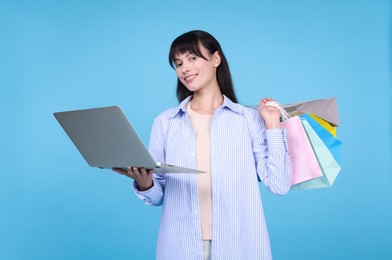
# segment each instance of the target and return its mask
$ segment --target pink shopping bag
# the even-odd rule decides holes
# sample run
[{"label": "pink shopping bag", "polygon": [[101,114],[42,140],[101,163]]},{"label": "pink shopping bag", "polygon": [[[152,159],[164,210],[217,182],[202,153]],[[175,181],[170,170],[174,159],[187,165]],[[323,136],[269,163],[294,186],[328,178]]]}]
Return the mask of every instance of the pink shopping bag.
[{"label": "pink shopping bag", "polygon": [[291,158],[292,164],[292,174],[291,181],[292,185],[293,185],[316,178],[320,177],[322,176],[322,172],[318,163],[317,158],[314,152],[308,137],[306,133],[299,117],[295,116],[284,120],[281,124],[281,128],[286,128],[287,134],[288,150]]}]

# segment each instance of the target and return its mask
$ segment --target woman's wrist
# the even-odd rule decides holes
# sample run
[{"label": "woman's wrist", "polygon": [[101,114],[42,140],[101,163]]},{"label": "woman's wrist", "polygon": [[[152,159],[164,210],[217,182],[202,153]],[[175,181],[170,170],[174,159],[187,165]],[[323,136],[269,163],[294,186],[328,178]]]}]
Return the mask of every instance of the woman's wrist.
[{"label": "woman's wrist", "polygon": [[271,119],[265,120],[265,123],[266,129],[278,129],[282,128],[280,126],[280,120],[278,119],[272,118],[274,119]]},{"label": "woman's wrist", "polygon": [[151,182],[147,183],[140,183],[136,181],[136,185],[139,191],[145,191],[151,189],[153,186],[153,182],[151,179]]}]

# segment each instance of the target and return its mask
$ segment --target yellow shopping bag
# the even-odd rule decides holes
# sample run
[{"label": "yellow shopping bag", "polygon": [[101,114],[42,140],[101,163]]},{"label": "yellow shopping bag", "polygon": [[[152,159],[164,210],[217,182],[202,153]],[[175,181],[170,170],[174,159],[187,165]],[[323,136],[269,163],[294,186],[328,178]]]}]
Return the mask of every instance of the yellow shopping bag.
[{"label": "yellow shopping bag", "polygon": [[336,126],[333,126],[329,123],[323,119],[311,113],[307,113],[314,119],[330,133],[335,137],[336,137]]}]

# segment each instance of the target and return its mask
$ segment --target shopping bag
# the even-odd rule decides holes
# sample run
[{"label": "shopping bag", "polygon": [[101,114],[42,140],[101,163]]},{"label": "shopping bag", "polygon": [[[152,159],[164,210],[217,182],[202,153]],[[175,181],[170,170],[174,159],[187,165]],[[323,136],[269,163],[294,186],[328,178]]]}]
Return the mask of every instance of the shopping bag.
[{"label": "shopping bag", "polygon": [[307,135],[299,117],[295,116],[287,119],[281,122],[281,127],[286,129],[287,136],[288,150],[291,159],[292,165],[292,172],[291,183],[292,185],[323,176],[322,175],[322,172],[317,160],[316,156],[311,145]]},{"label": "shopping bag", "polygon": [[324,128],[331,134],[335,137],[336,137],[336,131],[337,127],[332,125],[328,122],[321,118],[311,113],[308,113],[312,118]]},{"label": "shopping bag", "polygon": [[327,121],[335,126],[339,126],[339,122],[338,111],[337,105],[336,98],[324,98],[322,99],[312,100],[308,101],[289,104],[283,104],[282,106],[290,116],[300,115],[304,113],[311,113]]},{"label": "shopping bag", "polygon": [[301,122],[306,132],[317,158],[320,167],[322,172],[322,177],[317,178],[294,185],[291,188],[291,190],[295,190],[310,189],[318,188],[331,187],[333,184],[341,168],[328,148],[316,132],[310,125],[306,119],[302,119]]},{"label": "shopping bag", "polygon": [[332,154],[335,159],[340,164],[342,146],[342,142],[339,140],[334,136],[320,124],[319,123],[319,122],[315,120],[311,114],[304,114],[299,117],[302,119],[306,119],[307,121],[320,138],[324,143]]},{"label": "shopping bag", "polygon": [[[291,190],[311,189],[316,188],[331,187],[340,171],[340,158],[342,142],[336,139],[336,128],[339,123],[337,112],[336,99],[330,98],[333,100],[325,99],[317,100],[308,102],[308,106],[302,107],[303,102],[294,104],[296,107],[288,105],[281,105],[275,102],[268,102],[267,105],[274,106],[280,109],[282,117],[281,127],[287,129],[287,136],[288,148],[292,162],[293,167],[292,180],[292,185]],[[303,151],[294,151],[301,145],[309,142],[317,161],[317,165],[321,172],[321,176],[318,174],[312,176],[306,173],[308,177],[301,178],[305,171],[303,169],[316,167],[311,160],[306,159]],[[295,129],[302,129],[293,123],[298,119],[298,115],[302,115],[300,121],[303,129],[306,134],[306,138],[301,137],[302,144],[293,143],[296,140],[301,136]],[[317,112],[317,108],[319,101],[325,106],[324,101],[332,105],[324,111]],[[291,109],[289,115],[286,111],[284,107]],[[311,110],[318,115],[315,115],[304,110]],[[296,111],[297,107],[301,107],[302,111]],[[312,177],[317,175],[319,177]]]}]

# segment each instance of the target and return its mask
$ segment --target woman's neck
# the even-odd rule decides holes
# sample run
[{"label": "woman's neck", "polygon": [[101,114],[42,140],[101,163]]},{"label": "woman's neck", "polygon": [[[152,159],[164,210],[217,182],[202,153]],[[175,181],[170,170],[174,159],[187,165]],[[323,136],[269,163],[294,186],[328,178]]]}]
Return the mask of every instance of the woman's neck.
[{"label": "woman's neck", "polygon": [[213,114],[216,109],[217,108],[223,104],[223,96],[219,89],[218,91],[206,93],[201,93],[195,92],[193,96],[193,98],[191,102],[191,107],[194,112],[201,114],[209,115]]}]

